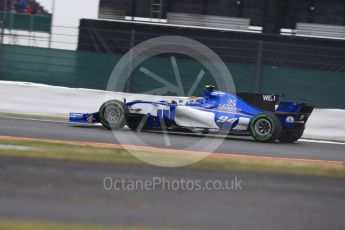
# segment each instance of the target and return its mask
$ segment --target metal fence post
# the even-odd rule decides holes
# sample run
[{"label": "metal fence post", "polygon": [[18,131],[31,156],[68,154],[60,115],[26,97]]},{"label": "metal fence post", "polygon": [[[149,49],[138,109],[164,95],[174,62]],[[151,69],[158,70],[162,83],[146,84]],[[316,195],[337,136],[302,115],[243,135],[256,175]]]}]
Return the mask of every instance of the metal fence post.
[{"label": "metal fence post", "polygon": [[258,46],[257,63],[256,70],[255,87],[255,92],[258,93],[259,93],[260,89],[260,83],[261,73],[262,59],[262,55],[263,43],[261,40],[258,42]]},{"label": "metal fence post", "polygon": [[133,54],[132,50],[135,45],[135,33],[136,33],[134,29],[131,30],[130,39],[130,46],[129,55],[128,72],[128,79],[127,83],[126,92],[130,93],[131,92],[132,76],[131,78],[132,72],[132,64]]},{"label": "metal fence post", "polygon": [[4,61],[5,56],[4,51],[5,53],[4,38],[5,34],[6,18],[7,14],[6,16],[7,9],[6,9],[8,2],[8,0],[5,0],[4,3],[4,8],[0,10],[3,10],[3,12],[1,24],[1,33],[0,53],[0,69],[1,67],[0,74],[0,80],[3,80],[2,77],[4,73],[5,64]]},{"label": "metal fence post", "polygon": [[1,21],[1,33],[0,37],[1,35],[0,44],[1,45],[5,44],[4,43],[4,36],[5,32],[4,34],[5,30],[4,32],[5,28],[4,29],[5,25],[4,21]]},{"label": "metal fence post", "polygon": [[51,11],[52,9],[51,18],[51,26],[49,35],[48,48],[52,48],[52,41],[53,25],[54,16],[55,6],[55,0],[52,0],[52,6]]},{"label": "metal fence post", "polygon": [[5,30],[5,26],[6,16],[7,10],[8,0],[5,0],[4,3],[3,9],[1,9],[3,12],[1,24],[1,46],[4,42]]}]

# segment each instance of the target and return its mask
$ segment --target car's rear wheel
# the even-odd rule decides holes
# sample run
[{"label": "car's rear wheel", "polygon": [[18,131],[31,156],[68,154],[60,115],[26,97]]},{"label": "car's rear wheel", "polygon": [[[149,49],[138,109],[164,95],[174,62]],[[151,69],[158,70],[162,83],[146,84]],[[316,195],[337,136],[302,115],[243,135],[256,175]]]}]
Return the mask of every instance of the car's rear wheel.
[{"label": "car's rear wheel", "polygon": [[295,142],[303,136],[304,130],[290,129],[292,130],[285,130],[281,135],[279,138],[279,141],[283,143],[291,143]]},{"label": "car's rear wheel", "polygon": [[250,130],[252,135],[255,140],[262,142],[273,142],[278,139],[281,133],[281,124],[279,119],[274,113],[266,112],[265,112],[254,117],[251,122],[250,126]]},{"label": "car's rear wheel", "polygon": [[123,102],[116,100],[111,100],[102,104],[102,105],[99,110],[99,119],[101,123],[105,128],[110,129],[114,129],[114,130],[123,128],[125,126],[126,122],[125,118],[128,114],[128,110],[126,106]]}]

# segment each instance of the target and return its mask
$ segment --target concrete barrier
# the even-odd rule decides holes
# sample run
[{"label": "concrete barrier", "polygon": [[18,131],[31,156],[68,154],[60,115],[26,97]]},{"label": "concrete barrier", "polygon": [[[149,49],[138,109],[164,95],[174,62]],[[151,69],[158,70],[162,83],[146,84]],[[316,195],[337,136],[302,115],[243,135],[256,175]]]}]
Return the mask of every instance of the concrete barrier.
[{"label": "concrete barrier", "polygon": [[315,109],[311,116],[309,120],[303,137],[305,138],[325,140],[334,141],[345,141],[345,110],[335,109]]},{"label": "concrete barrier", "polygon": [[0,81],[0,112],[5,113],[33,114],[38,115],[43,115],[67,117],[70,112],[96,112],[105,101],[113,99],[123,100],[125,97],[127,101],[140,100],[150,100],[159,101],[163,99],[167,100],[178,99],[182,99],[184,98],[165,96],[166,97],[142,94],[114,93],[99,90],[63,87],[32,83],[4,81]]}]

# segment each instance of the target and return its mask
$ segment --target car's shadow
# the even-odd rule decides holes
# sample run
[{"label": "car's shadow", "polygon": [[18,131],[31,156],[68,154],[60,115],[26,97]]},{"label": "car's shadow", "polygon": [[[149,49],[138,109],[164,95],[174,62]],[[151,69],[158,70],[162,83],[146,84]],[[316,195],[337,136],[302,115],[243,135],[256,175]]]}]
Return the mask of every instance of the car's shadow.
[{"label": "car's shadow", "polygon": [[93,129],[106,130],[108,130],[103,127],[104,126],[96,125],[80,124],[73,124],[69,126],[75,128],[88,129]]},{"label": "car's shadow", "polygon": [[[215,133],[204,134],[200,132],[194,132],[190,130],[176,131],[168,130],[170,131],[150,130],[143,130],[139,132],[137,132],[133,131],[126,127],[120,130],[113,130],[115,132],[119,132],[132,133],[134,132],[139,135],[152,134],[156,134],[161,135],[165,133],[169,135],[176,136],[183,136],[200,139],[201,138],[218,138],[228,140],[245,142],[256,143],[264,144],[266,143],[261,143],[255,140],[250,136],[244,135],[237,135],[231,134],[227,135],[223,134]],[[109,130],[100,125],[99,125],[77,124],[75,125],[71,125],[71,127],[83,129],[101,130],[106,132],[110,132],[111,130]],[[273,143],[268,143],[271,144],[287,144],[285,143],[281,143],[277,141]],[[297,143],[288,143],[291,145],[302,144],[299,142],[295,142]]]}]

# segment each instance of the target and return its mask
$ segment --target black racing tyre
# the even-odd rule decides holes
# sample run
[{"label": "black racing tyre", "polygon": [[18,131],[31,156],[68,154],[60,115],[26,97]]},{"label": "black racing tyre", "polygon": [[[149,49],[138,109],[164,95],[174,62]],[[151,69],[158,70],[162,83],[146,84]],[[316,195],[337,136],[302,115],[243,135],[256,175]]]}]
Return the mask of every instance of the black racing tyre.
[{"label": "black racing tyre", "polygon": [[279,138],[282,129],[280,120],[279,119],[274,113],[269,112],[265,112],[263,113],[258,115],[253,118],[250,124],[250,130],[251,134],[256,141],[270,143],[268,142],[273,142]]},{"label": "black racing tyre", "polygon": [[295,142],[303,136],[304,130],[290,129],[292,130],[285,130],[278,139],[279,139],[280,142],[285,143],[291,143]]},{"label": "black racing tyre", "polygon": [[99,119],[101,124],[106,128],[115,130],[120,129],[124,127],[126,123],[125,117],[127,116],[128,112],[128,110],[126,106],[122,101],[114,100],[110,100],[104,103],[103,103],[99,110]]}]

